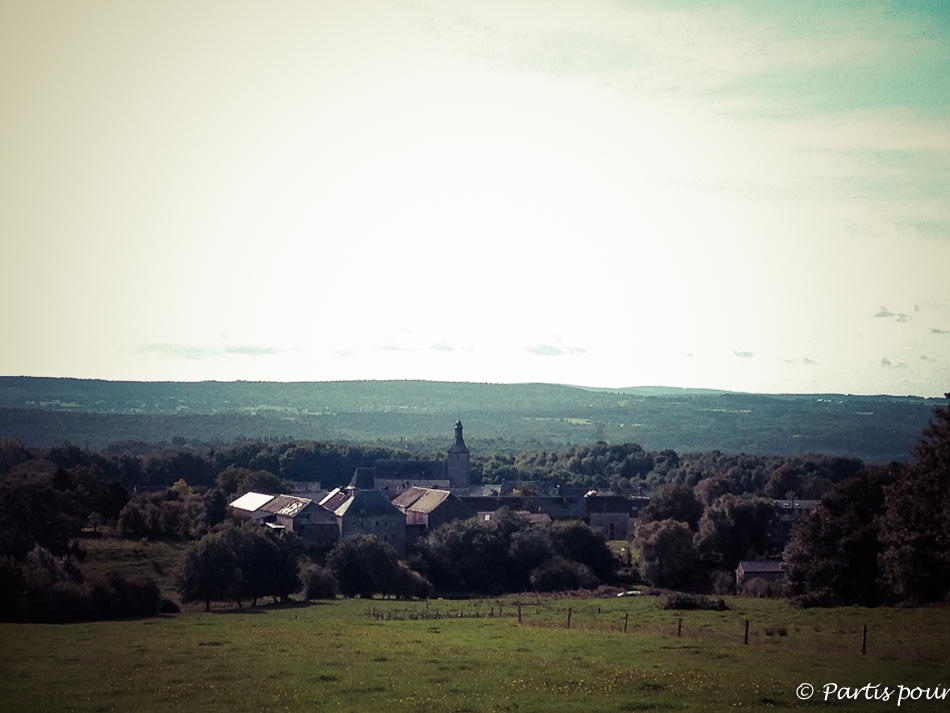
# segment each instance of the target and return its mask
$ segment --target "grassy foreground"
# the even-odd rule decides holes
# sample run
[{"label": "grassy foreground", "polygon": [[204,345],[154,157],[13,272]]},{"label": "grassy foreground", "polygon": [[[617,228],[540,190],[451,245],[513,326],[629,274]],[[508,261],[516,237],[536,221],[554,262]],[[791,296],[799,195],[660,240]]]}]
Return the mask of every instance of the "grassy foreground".
[{"label": "grassy foreground", "polygon": [[[669,612],[658,609],[655,597],[591,600],[525,597],[519,599],[414,602],[344,600],[279,608],[223,609],[168,618],[70,625],[0,625],[0,700],[9,711],[369,711],[706,711],[833,707],[841,711],[948,710],[950,700],[898,700],[899,688],[950,686],[950,609],[897,610],[885,609],[793,610],[783,602],[731,599],[729,612]],[[822,688],[827,682],[854,689],[871,683],[894,689],[889,700],[861,698],[823,701]],[[818,689],[809,701],[800,701],[795,690],[805,681]],[[861,655],[862,626],[868,625],[867,655]],[[750,621],[750,644],[744,645],[745,619]]]}]

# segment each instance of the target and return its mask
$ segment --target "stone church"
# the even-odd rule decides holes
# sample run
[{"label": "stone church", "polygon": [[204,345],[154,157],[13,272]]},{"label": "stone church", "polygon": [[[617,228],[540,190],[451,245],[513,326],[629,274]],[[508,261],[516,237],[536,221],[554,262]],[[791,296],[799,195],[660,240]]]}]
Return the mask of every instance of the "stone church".
[{"label": "stone church", "polygon": [[455,443],[448,449],[446,460],[377,460],[373,468],[357,468],[350,485],[360,489],[380,489],[386,491],[391,499],[414,487],[432,488],[451,491],[457,495],[466,495],[470,487],[469,459],[470,453],[464,442],[462,422],[458,420],[455,426]]}]

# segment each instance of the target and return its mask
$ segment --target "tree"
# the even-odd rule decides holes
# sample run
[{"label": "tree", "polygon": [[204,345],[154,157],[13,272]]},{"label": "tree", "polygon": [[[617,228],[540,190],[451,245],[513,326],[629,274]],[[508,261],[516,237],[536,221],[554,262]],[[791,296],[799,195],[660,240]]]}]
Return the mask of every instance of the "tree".
[{"label": "tree", "polygon": [[438,589],[453,592],[471,592],[490,594],[506,591],[508,580],[508,553],[510,541],[505,538],[507,526],[495,529],[474,518],[469,520],[456,520],[442,525],[417,544],[417,557],[420,567]]},{"label": "tree", "polygon": [[395,549],[389,544],[372,535],[355,535],[341,540],[327,556],[327,567],[336,578],[341,593],[346,597],[360,596],[366,599],[374,594],[396,594],[399,587],[400,567]]},{"label": "tree", "polygon": [[67,553],[70,539],[78,537],[89,513],[84,511],[77,493],[68,489],[69,481],[67,473],[46,460],[30,460],[14,466],[10,473],[0,478],[0,555],[6,554],[22,561],[37,543],[59,557]]},{"label": "tree", "polygon": [[617,561],[603,537],[591,529],[585,522],[579,521],[556,522],[547,529],[554,551],[565,559],[585,565],[596,577],[603,581],[611,581],[615,574]]},{"label": "tree", "polygon": [[554,558],[555,551],[548,533],[537,529],[514,533],[508,549],[509,571],[509,586],[516,591],[522,591],[533,585],[531,581],[532,572],[542,564]]},{"label": "tree", "polygon": [[708,477],[701,480],[694,488],[694,492],[698,500],[704,508],[710,505],[721,496],[731,493],[734,483],[733,479],[721,474]]},{"label": "tree", "polygon": [[724,571],[734,571],[743,558],[766,554],[769,546],[771,523],[774,516],[774,506],[771,500],[759,497],[748,499],[729,494],[720,497],[706,509],[699,523],[699,529],[694,541],[698,557],[708,563],[712,568]]},{"label": "tree", "polygon": [[786,463],[773,471],[770,476],[765,488],[765,494],[769,497],[775,499],[785,499],[791,493],[793,498],[802,492],[802,483],[800,477],[790,465]]},{"label": "tree", "polygon": [[881,570],[879,559],[882,548],[880,541],[880,516],[884,507],[885,489],[901,477],[901,468],[897,463],[887,467],[869,468],[852,478],[841,482],[822,498],[816,510],[798,520],[792,530],[792,537],[786,549],[786,576],[793,599],[809,598],[830,603],[838,602],[848,605],[874,606],[883,603],[885,595],[881,587]]},{"label": "tree", "polygon": [[640,553],[638,568],[641,578],[652,586],[668,588],[679,588],[688,586],[694,577],[696,556],[693,544],[694,533],[685,522],[671,519],[637,524],[636,542]]},{"label": "tree", "polygon": [[554,557],[536,568],[531,572],[530,581],[533,588],[537,591],[541,592],[564,591],[582,589],[592,589],[598,586],[600,582],[590,569],[583,564],[560,557]]},{"label": "tree", "polygon": [[663,485],[651,499],[649,504],[640,512],[639,521],[646,523],[670,519],[685,523],[695,532],[698,528],[699,520],[703,513],[703,506],[697,499],[691,487],[686,485]]},{"label": "tree", "polygon": [[331,572],[327,569],[318,565],[314,565],[309,568],[304,576],[304,586],[303,595],[305,600],[322,599],[334,599],[337,589],[337,583],[336,579]]},{"label": "tree", "polygon": [[204,601],[206,606],[205,612],[210,610],[210,602],[215,599],[232,598],[242,585],[242,573],[239,567],[237,556],[226,533],[219,532],[207,535],[188,547],[176,578],[179,592],[183,602]]},{"label": "tree", "polygon": [[213,488],[206,493],[204,497],[204,522],[209,527],[213,527],[223,522],[227,518],[228,512],[227,508],[228,504],[224,494],[218,488]]},{"label": "tree", "polygon": [[884,513],[881,519],[880,539],[883,549],[879,557],[883,580],[891,598],[895,600],[922,603],[940,601],[950,596],[950,409],[937,407],[934,411],[935,418],[923,432],[923,437],[913,451],[915,461],[904,476],[885,487]]}]

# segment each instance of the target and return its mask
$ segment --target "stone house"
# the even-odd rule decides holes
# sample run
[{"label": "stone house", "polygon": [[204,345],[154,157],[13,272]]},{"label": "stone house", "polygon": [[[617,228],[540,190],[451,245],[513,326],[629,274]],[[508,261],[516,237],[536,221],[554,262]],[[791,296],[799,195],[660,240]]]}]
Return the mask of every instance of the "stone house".
[{"label": "stone house", "polygon": [[636,520],[632,513],[633,501],[628,497],[593,494],[588,494],[584,499],[587,505],[588,524],[594,530],[601,532],[607,540],[625,540],[632,531]]},{"label": "stone house", "polygon": [[407,537],[410,541],[424,536],[429,532],[448,522],[461,519],[465,520],[476,516],[476,512],[449,491],[418,487],[413,487],[394,498],[391,502],[406,514]]},{"label": "stone house", "polygon": [[406,514],[392,503],[384,491],[376,489],[349,490],[345,499],[337,505],[333,511],[338,523],[340,540],[355,535],[374,535],[380,540],[391,544],[400,558],[404,558],[406,553]]},{"label": "stone house", "polygon": [[310,499],[291,495],[273,495],[253,492],[249,492],[232,502],[231,507],[246,513],[257,523],[293,532],[299,535],[307,547],[330,548],[339,540],[339,523],[334,515]]},{"label": "stone house", "polygon": [[782,580],[785,575],[785,565],[783,561],[779,560],[762,560],[760,561],[741,561],[736,570],[736,583],[737,591],[741,589],[746,582],[754,578],[760,578],[769,581]]}]

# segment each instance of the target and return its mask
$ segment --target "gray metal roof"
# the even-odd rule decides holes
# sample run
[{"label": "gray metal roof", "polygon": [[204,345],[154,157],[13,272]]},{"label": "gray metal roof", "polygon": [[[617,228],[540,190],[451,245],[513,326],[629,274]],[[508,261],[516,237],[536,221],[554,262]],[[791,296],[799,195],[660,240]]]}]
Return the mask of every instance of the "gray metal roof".
[{"label": "gray metal roof", "polygon": [[355,490],[350,497],[335,509],[335,515],[342,517],[347,516],[368,517],[391,516],[395,514],[403,515],[402,511],[393,504],[382,490]]}]

